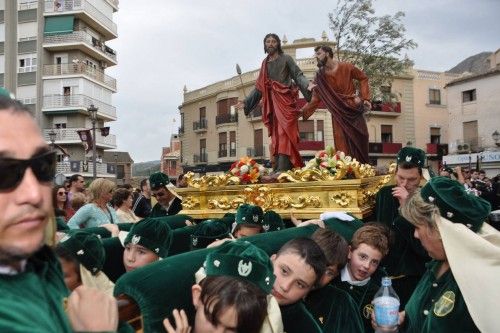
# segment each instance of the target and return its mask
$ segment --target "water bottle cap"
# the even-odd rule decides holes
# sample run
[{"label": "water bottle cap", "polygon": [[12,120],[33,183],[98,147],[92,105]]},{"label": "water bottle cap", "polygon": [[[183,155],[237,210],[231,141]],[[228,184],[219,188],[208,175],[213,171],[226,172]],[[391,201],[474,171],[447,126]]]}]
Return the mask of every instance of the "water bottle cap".
[{"label": "water bottle cap", "polygon": [[392,285],[392,282],[390,278],[388,277],[383,277],[382,280],[382,286],[387,287]]}]

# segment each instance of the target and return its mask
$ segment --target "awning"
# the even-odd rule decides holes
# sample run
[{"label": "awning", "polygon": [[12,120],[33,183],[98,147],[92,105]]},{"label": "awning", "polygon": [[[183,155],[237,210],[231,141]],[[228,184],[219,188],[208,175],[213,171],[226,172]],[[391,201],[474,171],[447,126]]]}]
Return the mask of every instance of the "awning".
[{"label": "awning", "polygon": [[72,33],[73,31],[74,19],[74,15],[63,15],[65,16],[60,16],[46,17],[45,20],[44,35],[48,35],[63,34]]}]

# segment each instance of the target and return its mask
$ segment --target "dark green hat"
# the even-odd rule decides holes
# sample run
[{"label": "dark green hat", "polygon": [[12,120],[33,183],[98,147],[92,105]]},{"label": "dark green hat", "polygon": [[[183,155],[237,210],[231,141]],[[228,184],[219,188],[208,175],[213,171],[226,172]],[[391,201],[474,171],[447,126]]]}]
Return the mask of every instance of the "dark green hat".
[{"label": "dark green hat", "polygon": [[283,221],[280,215],[275,212],[271,210],[269,210],[264,214],[263,219],[263,229],[266,233],[267,232],[277,231],[285,229],[285,226]]},{"label": "dark green hat", "polygon": [[425,164],[426,156],[425,152],[423,150],[416,148],[407,146],[403,148],[398,152],[397,157],[397,163],[398,165],[402,163],[410,163],[420,168],[423,168]]},{"label": "dark green hat", "polygon": [[191,249],[197,249],[206,248],[209,244],[218,239],[222,239],[228,237],[230,231],[227,225],[221,220],[217,219],[211,220],[206,220],[197,225],[195,230],[191,237]]},{"label": "dark green hat", "polygon": [[166,187],[170,182],[169,177],[165,174],[162,172],[156,172],[152,174],[151,174],[149,178],[150,185],[151,189],[156,189],[162,187]]},{"label": "dark green hat", "polygon": [[164,258],[168,255],[168,251],[172,240],[172,235],[170,227],[165,223],[153,218],[146,218],[133,225],[124,241],[124,246],[130,243],[141,245],[157,254],[160,258]]},{"label": "dark green hat", "polygon": [[271,292],[274,283],[275,277],[273,273],[273,266],[269,257],[266,252],[247,241],[232,241],[223,244],[207,255],[204,265],[207,276],[229,276],[246,280],[257,286],[267,294]]},{"label": "dark green hat", "polygon": [[455,223],[460,223],[465,225],[473,231],[477,232],[488,217],[491,210],[491,206],[487,201],[472,194],[467,193],[463,184],[445,177],[434,177],[428,181],[426,185],[421,189],[420,194],[424,201],[435,204],[439,209],[442,216]]},{"label": "dark green hat", "polygon": [[10,91],[3,87],[0,87],[0,96],[4,96],[10,98],[10,99],[14,99],[15,98],[14,96]]},{"label": "dark green hat", "polygon": [[241,224],[245,224],[256,225],[261,226],[263,219],[263,209],[259,206],[247,204],[241,204],[238,208],[235,219],[237,225]]},{"label": "dark green hat", "polygon": [[62,248],[68,252],[72,257],[86,268],[93,276],[103,269],[105,258],[105,251],[101,240],[97,235],[83,231],[71,231],[66,234],[59,242],[57,245],[58,248]]}]

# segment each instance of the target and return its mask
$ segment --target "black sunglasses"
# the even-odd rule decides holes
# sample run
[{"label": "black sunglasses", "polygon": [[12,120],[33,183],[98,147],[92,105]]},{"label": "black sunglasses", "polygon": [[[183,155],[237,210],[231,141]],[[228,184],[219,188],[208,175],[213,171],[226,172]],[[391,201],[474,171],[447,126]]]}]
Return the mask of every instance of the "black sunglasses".
[{"label": "black sunglasses", "polygon": [[0,182],[0,191],[12,189],[18,186],[21,182],[24,176],[26,169],[30,167],[39,182],[48,182],[52,181],[55,174],[56,158],[55,152],[50,151],[26,160],[22,159],[0,158]]}]

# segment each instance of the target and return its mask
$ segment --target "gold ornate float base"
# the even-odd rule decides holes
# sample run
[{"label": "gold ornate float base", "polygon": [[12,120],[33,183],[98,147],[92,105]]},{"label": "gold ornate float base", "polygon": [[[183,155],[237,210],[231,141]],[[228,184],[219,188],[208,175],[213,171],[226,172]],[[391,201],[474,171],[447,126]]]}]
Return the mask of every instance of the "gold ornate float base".
[{"label": "gold ornate float base", "polygon": [[279,183],[241,185],[211,186],[211,184],[197,188],[193,187],[178,189],[178,193],[183,197],[183,207],[182,214],[187,214],[197,219],[204,219],[221,217],[228,212],[235,212],[239,205],[246,203],[258,205],[262,207],[264,211],[273,210],[285,218],[289,218],[292,212],[297,218],[304,219],[318,218],[320,214],[326,211],[344,211],[352,214],[359,218],[367,217],[373,212],[375,201],[375,196],[379,189],[390,180],[391,175],[386,175],[357,179]]}]

